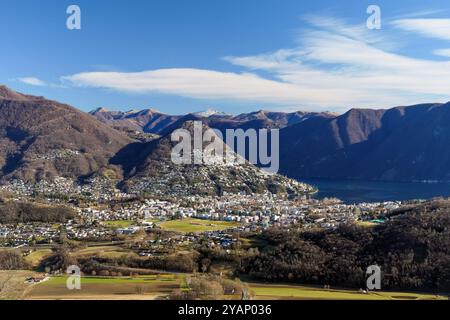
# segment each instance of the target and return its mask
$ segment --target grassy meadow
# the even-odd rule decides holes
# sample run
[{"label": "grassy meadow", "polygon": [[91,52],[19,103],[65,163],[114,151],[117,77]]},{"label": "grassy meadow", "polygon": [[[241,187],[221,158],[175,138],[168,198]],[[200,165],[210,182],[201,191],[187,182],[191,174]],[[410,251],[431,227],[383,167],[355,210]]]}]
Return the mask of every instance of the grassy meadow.
[{"label": "grassy meadow", "polygon": [[176,232],[183,233],[196,233],[210,231],[218,231],[227,229],[239,226],[240,224],[236,222],[216,221],[188,218],[181,220],[174,220],[162,222],[158,224],[163,230]]},{"label": "grassy meadow", "polygon": [[316,287],[286,285],[258,284],[251,283],[250,287],[254,294],[256,299],[267,300],[445,300],[449,299],[443,296],[438,296],[430,294],[396,292],[385,292],[379,291],[367,293],[362,293],[356,290],[334,289],[327,290]]}]

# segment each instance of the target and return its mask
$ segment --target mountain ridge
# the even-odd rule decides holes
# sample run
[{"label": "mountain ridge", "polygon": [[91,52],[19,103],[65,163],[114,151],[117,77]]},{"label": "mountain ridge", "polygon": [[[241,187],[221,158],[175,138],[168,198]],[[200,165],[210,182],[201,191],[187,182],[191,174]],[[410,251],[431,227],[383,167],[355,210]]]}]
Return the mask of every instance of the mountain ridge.
[{"label": "mountain ridge", "polygon": [[256,129],[267,128],[281,128],[295,124],[302,121],[311,116],[317,116],[330,113],[294,111],[296,112],[278,112],[262,110],[255,112],[233,115],[215,110],[209,109],[205,111],[188,113],[184,115],[171,115],[150,109],[144,109],[137,112],[129,113],[121,111],[109,111],[106,109],[99,108],[89,112],[89,114],[106,123],[116,128],[120,127],[140,131],[145,133],[158,134],[164,135],[171,127],[189,119],[197,119],[202,120],[212,127],[220,129],[231,128],[252,128]]},{"label": "mountain ridge", "polygon": [[[80,183],[91,184],[96,191],[111,190],[116,186],[134,194],[185,195],[196,195],[200,194],[219,195],[228,192],[265,193],[263,192],[282,193],[306,192],[311,189],[306,185],[275,175],[270,176],[248,162],[230,168],[216,163],[197,165],[177,165],[170,159],[171,151],[175,143],[171,140],[171,131],[161,137],[149,141],[132,139],[127,134],[92,116],[68,105],[40,97],[22,95],[5,87],[0,90],[0,176],[2,183],[22,181],[27,189],[44,181],[51,185],[61,178],[66,182],[57,189],[71,188],[70,181],[76,186]],[[161,114],[150,111],[140,111],[139,116],[162,116]],[[184,128],[193,121],[186,120],[179,125]],[[105,113],[105,109],[98,109],[97,113]],[[108,110],[107,116],[112,116]],[[48,192],[54,192],[49,187]],[[125,115],[120,113],[121,118]]]},{"label": "mountain ridge", "polygon": [[289,146],[281,144],[280,157],[288,160],[281,164],[281,172],[291,177],[371,180],[394,181],[450,180],[450,154],[445,147],[450,141],[450,104],[431,103],[381,110],[353,109],[338,117],[314,124],[307,121],[282,130],[279,139],[292,142]]},{"label": "mountain ridge", "polygon": [[[241,115],[192,114],[172,116],[153,109],[126,112],[112,111],[102,108],[86,114],[70,106],[43,98],[19,93],[0,85],[0,174],[3,179],[18,178],[31,181],[50,178],[60,175],[71,178],[90,175],[111,169],[118,180],[122,179],[123,167],[110,161],[120,153],[122,158],[132,159],[136,148],[140,148],[142,141],[147,142],[168,134],[188,121],[202,121],[206,126],[223,131],[227,129],[280,129],[280,173],[288,177],[297,179],[312,178],[393,181],[450,181],[450,152],[446,149],[450,142],[450,103],[432,103],[397,107],[389,109],[352,109],[341,115],[324,112],[320,113],[299,111],[286,113],[262,110]],[[130,132],[149,132],[157,134],[149,138],[137,140]]]},{"label": "mountain ridge", "polygon": [[75,178],[91,174],[96,171],[108,168],[108,159],[124,146],[134,141],[110,127],[97,121],[86,114],[70,106],[40,97],[24,95],[3,87],[0,93],[0,171],[3,179],[11,179],[15,178],[33,182],[44,179],[52,179],[57,176]]},{"label": "mountain ridge", "polygon": [[388,109],[369,109],[353,108],[342,114],[336,114],[327,112],[315,113],[298,111],[294,112],[277,112],[262,110],[238,115],[202,117],[194,113],[179,117],[158,132],[163,135],[172,130],[187,120],[201,120],[209,126],[223,132],[227,129],[280,129],[280,173],[289,177],[297,179],[313,178],[392,181],[422,181],[427,180],[450,181],[450,155],[446,151],[445,145],[450,142],[450,126],[446,122],[449,103],[426,103],[408,106],[400,106]]}]

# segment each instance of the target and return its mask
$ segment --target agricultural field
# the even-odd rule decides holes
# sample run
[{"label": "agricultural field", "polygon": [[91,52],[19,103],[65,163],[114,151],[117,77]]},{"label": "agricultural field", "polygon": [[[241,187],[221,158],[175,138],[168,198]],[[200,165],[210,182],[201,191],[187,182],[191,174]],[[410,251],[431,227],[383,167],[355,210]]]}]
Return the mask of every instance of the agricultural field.
[{"label": "agricultural field", "polygon": [[362,293],[356,290],[333,289],[328,290],[312,287],[281,285],[273,285],[257,284],[251,283],[250,288],[255,295],[255,299],[268,300],[446,300],[449,298],[442,296],[438,296],[430,294],[407,293],[393,292],[378,292]]},{"label": "agricultural field", "polygon": [[127,220],[115,220],[113,221],[105,221],[104,224],[108,227],[112,229],[116,229],[127,228],[131,226],[134,222],[135,221]]},{"label": "agricultural field", "polygon": [[182,280],[182,276],[170,275],[150,275],[148,276],[126,277],[83,277],[81,280],[81,290],[68,290],[66,285],[67,277],[54,277],[47,281],[34,286],[27,294],[25,298],[32,300],[95,300],[151,300],[163,298],[179,287]]},{"label": "agricultural field", "polygon": [[84,248],[77,251],[74,254],[75,257],[90,257],[95,256],[101,258],[119,258],[123,256],[134,255],[132,256],[137,256],[132,250],[126,249],[119,246],[96,246]]},{"label": "agricultural field", "polygon": [[[147,300],[164,299],[174,290],[182,287],[186,275],[176,274],[161,274],[126,277],[81,277],[81,290],[67,290],[66,283],[68,278],[64,276],[57,276],[38,284],[24,284],[24,280],[35,273],[28,271],[1,271],[0,276],[0,295],[0,299],[58,300]],[[380,292],[362,293],[356,290],[336,289],[327,290],[317,287],[252,283],[248,283],[254,299],[259,300],[447,300],[448,297],[429,294],[396,292]],[[239,299],[240,297],[223,296],[224,299]]]},{"label": "agricultural field", "polygon": [[235,227],[239,226],[240,224],[236,222],[216,221],[187,218],[188,219],[166,221],[158,224],[163,230],[176,232],[183,233],[197,233],[209,231],[217,231],[224,230]]},{"label": "agricultural field", "polygon": [[25,296],[27,292],[33,285],[25,283],[26,278],[33,276],[35,273],[31,271],[0,271],[0,300],[16,300],[21,299]]}]

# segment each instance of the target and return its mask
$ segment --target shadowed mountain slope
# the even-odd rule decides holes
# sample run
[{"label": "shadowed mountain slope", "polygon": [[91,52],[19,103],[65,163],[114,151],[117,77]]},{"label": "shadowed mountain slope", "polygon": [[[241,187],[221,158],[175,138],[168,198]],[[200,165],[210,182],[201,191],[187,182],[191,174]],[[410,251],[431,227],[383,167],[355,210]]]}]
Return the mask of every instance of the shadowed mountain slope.
[{"label": "shadowed mountain slope", "polygon": [[311,119],[282,130],[280,135],[281,143],[281,172],[289,176],[299,178],[311,177],[318,178],[382,180],[391,181],[437,180],[450,180],[450,153],[448,149],[450,142],[450,104],[424,104],[414,106],[393,108],[388,110],[367,110],[353,109],[343,115],[333,118]]}]

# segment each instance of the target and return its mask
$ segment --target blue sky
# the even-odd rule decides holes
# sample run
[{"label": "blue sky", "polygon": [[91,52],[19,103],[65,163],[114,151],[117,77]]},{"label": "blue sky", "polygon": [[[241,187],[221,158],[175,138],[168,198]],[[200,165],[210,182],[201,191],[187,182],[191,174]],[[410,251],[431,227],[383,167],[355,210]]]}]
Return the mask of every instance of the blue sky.
[{"label": "blue sky", "polygon": [[[4,46],[0,52],[0,82],[22,92],[39,95],[67,103],[86,111],[99,107],[119,110],[155,108],[168,113],[176,114],[213,108],[234,114],[262,109],[280,110],[345,111],[353,107],[383,108],[425,102],[445,102],[450,100],[450,6],[447,1],[374,1],[225,0],[127,0],[57,0],[0,0],[0,37]],[[82,30],[66,29],[66,7],[76,3],[81,9]],[[381,7],[382,30],[369,30],[366,26],[367,8],[371,3]]]}]

